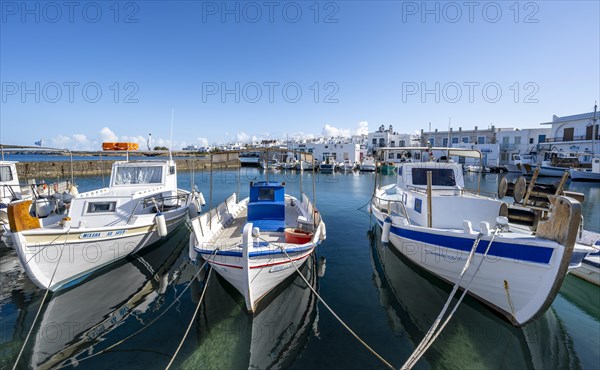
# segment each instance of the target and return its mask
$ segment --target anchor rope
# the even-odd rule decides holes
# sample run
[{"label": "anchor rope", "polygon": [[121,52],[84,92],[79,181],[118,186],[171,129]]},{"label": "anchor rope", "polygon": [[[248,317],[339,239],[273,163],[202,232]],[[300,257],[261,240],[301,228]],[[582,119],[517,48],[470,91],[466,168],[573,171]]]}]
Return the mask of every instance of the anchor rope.
[{"label": "anchor rope", "polygon": [[444,315],[461,282],[463,277],[471,262],[478,245],[483,235],[480,233],[477,238],[467,260],[459,278],[452,291],[444,307],[436,320],[424,338],[414,351],[402,367],[401,369],[411,369],[430,347],[438,337],[453,316],[462,301],[466,295],[474,279],[481,267],[500,228],[496,227],[488,245],[482,257],[477,266],[475,271],[452,310],[439,329],[440,330],[436,330],[440,323],[441,319]]},{"label": "anchor rope", "polygon": [[360,343],[386,366],[391,369],[395,369],[393,366],[374,350],[351,329],[334,311],[325,301],[311,285],[300,271],[295,262],[289,255],[283,246],[276,243],[270,242],[266,240],[259,237],[259,239],[269,243],[281,249],[288,259],[292,264],[296,271],[322,304],[327,308],[330,312],[350,334],[356,338]]},{"label": "anchor rope", "polygon": [[24,342],[14,363],[12,370],[15,370],[20,359],[23,353],[25,347],[30,337],[44,305],[46,299],[50,291],[50,287],[53,281],[59,265],[62,258],[63,252],[67,242],[71,227],[69,227],[65,236],[65,241],[61,249],[59,258],[57,262],[52,275],[38,309]]},{"label": "anchor rope", "polygon": [[209,265],[209,270],[208,274],[203,290],[196,308],[184,335],[179,344],[175,352],[170,361],[166,367],[165,370],[169,369],[173,363],[185,340],[190,330],[199,310],[204,298],[205,292],[206,292],[211,275],[212,269]]},{"label": "anchor rope", "polygon": [[[81,359],[77,360],[79,362],[95,357],[112,349],[123,343],[142,332],[157,321],[177,303],[183,295],[189,288],[194,281],[201,272],[208,262],[210,258],[215,256],[219,249],[220,248],[216,248],[214,252],[209,256],[198,270],[198,272],[192,277],[187,285],[168,307],[155,318],[151,320],[148,324],[144,326],[137,331],[131,334],[123,339],[104,349]],[[70,364],[66,364],[56,369],[61,369],[71,365]],[[133,311],[132,309],[124,318],[128,317]]]}]

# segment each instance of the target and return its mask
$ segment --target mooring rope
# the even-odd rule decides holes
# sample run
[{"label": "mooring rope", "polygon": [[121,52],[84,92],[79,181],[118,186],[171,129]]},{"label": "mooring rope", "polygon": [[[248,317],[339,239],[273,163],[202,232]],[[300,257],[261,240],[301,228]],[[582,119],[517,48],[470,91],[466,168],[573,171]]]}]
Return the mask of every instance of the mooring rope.
[{"label": "mooring rope", "polygon": [[411,369],[430,347],[438,337],[453,316],[462,301],[466,295],[472,283],[488,253],[493,242],[499,230],[498,226],[494,231],[494,232],[482,257],[477,266],[475,271],[454,307],[439,329],[440,330],[436,330],[440,323],[441,319],[444,315],[461,282],[464,275],[470,264],[479,243],[483,235],[480,233],[477,238],[466,262],[461,274],[440,314],[424,338],[404,364],[401,369]]},{"label": "mooring rope", "polygon": [[165,370],[169,369],[174,361],[184,342],[190,330],[198,312],[201,305],[203,301],[204,296],[208,286],[212,271],[212,269],[209,265],[209,270],[207,278],[201,295],[195,311],[192,317],[184,335],[179,344],[175,352],[170,361],[166,367]]},{"label": "mooring rope", "polygon": [[50,291],[50,289],[59,265],[67,242],[71,227],[69,227],[65,236],[65,241],[61,249],[59,257],[52,275],[38,309],[24,342],[14,363],[12,370],[15,370],[33,330],[38,319],[47,297]]},{"label": "mooring rope", "polygon": [[380,355],[374,350],[351,329],[334,311],[324,300],[311,285],[300,271],[296,264],[288,254],[284,247],[275,243],[266,240],[259,237],[259,239],[269,243],[281,249],[288,259],[292,264],[296,271],[322,304],[327,308],[330,312],[341,324],[348,332],[352,335],[369,351],[384,364],[391,369],[396,369]]},{"label": "mooring rope", "polygon": [[[104,349],[81,359],[77,360],[79,362],[90,359],[108,351],[123,343],[128,340],[137,335],[146,329],[157,321],[176,304],[183,295],[189,288],[203,269],[208,262],[208,259],[215,256],[220,248],[216,248],[214,252],[209,256],[198,270],[198,272],[192,277],[187,285],[168,307],[155,318],[151,320],[148,324],[144,326],[137,331],[131,334],[123,339]],[[61,369],[70,366],[70,363],[62,366],[56,369]],[[125,318],[130,315],[133,310],[124,317]]]}]

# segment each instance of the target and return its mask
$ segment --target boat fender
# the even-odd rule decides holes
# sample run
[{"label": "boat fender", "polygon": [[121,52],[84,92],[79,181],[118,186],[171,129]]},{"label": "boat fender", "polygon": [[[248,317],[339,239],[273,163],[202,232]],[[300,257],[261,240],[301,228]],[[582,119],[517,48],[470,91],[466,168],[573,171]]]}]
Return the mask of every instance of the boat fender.
[{"label": "boat fender", "polygon": [[162,212],[158,212],[155,217],[155,223],[156,221],[159,236],[163,237],[167,236],[168,232],[168,231],[164,214]]},{"label": "boat fender", "polygon": [[391,228],[392,221],[391,221],[390,217],[386,217],[383,224],[382,231],[381,240],[383,244],[385,244],[389,243],[389,239]]},{"label": "boat fender", "polygon": [[252,230],[252,236],[256,238],[260,237],[260,229],[257,227],[253,227]]},{"label": "boat fender", "polygon": [[321,229],[320,237],[319,237],[321,241],[323,241],[325,240],[327,235],[326,234],[326,228],[325,223],[322,222],[320,225]]},{"label": "boat fender", "polygon": [[188,210],[189,218],[192,219],[196,218],[197,217],[199,213],[197,204],[195,202],[191,202],[188,206]]},{"label": "boat fender", "polygon": [[68,187],[69,192],[72,196],[73,197],[77,197],[79,194],[77,187],[77,186],[74,185],[72,183],[69,188]]},{"label": "boat fender", "polygon": [[196,240],[196,238],[194,234],[192,233],[191,237],[189,239],[188,258],[189,257],[191,261],[196,261],[198,256],[198,253],[195,248]]}]

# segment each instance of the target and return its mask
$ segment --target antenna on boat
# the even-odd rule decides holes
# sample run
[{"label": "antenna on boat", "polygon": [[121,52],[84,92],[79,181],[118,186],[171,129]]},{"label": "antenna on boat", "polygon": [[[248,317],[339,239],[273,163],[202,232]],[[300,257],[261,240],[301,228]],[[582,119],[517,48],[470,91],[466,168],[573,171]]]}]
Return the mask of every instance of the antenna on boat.
[{"label": "antenna on boat", "polygon": [[447,158],[445,159],[449,160],[449,151],[451,140],[450,136],[451,126],[451,117],[449,117],[448,129],[448,133],[447,152]]},{"label": "antenna on boat", "polygon": [[172,108],[171,126],[170,131],[170,139],[169,156],[169,160],[172,160],[172,156],[173,138],[173,130],[174,112],[174,108]]},{"label": "antenna on boat", "polygon": [[592,122],[592,158],[597,151],[595,151],[595,141],[596,137],[598,134],[598,130],[596,124],[597,100],[596,102],[595,100],[594,112]]}]

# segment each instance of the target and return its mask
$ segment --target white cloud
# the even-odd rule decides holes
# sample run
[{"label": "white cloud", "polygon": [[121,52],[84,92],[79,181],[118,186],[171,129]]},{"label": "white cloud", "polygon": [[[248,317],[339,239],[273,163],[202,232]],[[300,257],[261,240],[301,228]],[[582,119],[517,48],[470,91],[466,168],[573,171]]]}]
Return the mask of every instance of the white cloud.
[{"label": "white cloud", "polygon": [[246,143],[251,141],[251,137],[247,134],[243,132],[240,132],[236,134],[236,140],[239,142]]},{"label": "white cloud", "polygon": [[323,127],[322,131],[322,135],[326,137],[350,137],[352,132],[348,129],[343,129],[337,128],[328,124],[327,124]]},{"label": "white cloud", "polygon": [[100,130],[100,136],[102,141],[105,142],[117,142],[118,138],[116,134],[111,130],[107,127],[105,127]]},{"label": "white cloud", "polygon": [[209,146],[209,142],[207,138],[202,137],[198,137],[197,140],[199,146],[203,147],[207,147]]},{"label": "white cloud", "polygon": [[358,123],[358,127],[355,129],[354,134],[357,135],[368,135],[369,132],[368,123],[367,121],[362,121]]}]

